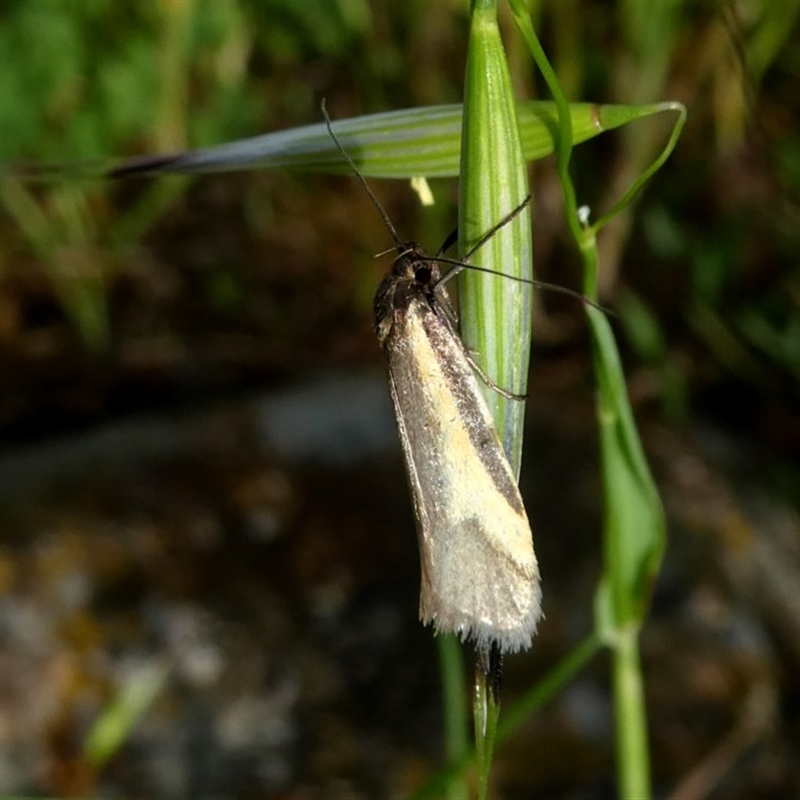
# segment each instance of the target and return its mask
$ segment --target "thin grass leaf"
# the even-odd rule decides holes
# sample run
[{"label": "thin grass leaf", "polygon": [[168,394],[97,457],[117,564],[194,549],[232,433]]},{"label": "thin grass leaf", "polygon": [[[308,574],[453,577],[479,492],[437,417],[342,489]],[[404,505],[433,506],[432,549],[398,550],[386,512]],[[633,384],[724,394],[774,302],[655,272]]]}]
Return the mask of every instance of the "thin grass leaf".
[{"label": "thin grass leaf", "polygon": [[[347,171],[324,126],[320,123],[271,133],[205,148],[164,155],[149,155],[120,160],[107,160],[47,165],[5,165],[6,174],[41,181],[129,175],[196,174],[275,168],[343,174]],[[334,128],[343,145],[365,176],[382,178],[453,177],[459,176],[462,122],[462,105],[454,104],[400,110],[335,121]],[[558,121],[556,107],[552,102],[526,101],[518,104],[519,132],[525,159],[532,162],[553,153]],[[582,142],[654,111],[646,106],[603,105],[579,103],[569,107],[575,142]]]},{"label": "thin grass leaf", "polygon": [[666,528],[662,506],[643,451],[627,396],[626,382],[613,334],[606,316],[590,307],[588,313],[592,335],[598,387],[598,414],[605,499],[606,563],[605,580],[610,582],[610,595],[603,594],[612,601],[612,617],[616,629],[639,624],[644,617],[665,546]]},{"label": "thin grass leaf", "polygon": [[157,662],[153,662],[144,665],[134,673],[115,698],[105,709],[89,731],[84,746],[84,756],[96,768],[102,767],[119,749],[130,736],[132,730],[149,707],[163,686],[169,673],[169,667]]}]

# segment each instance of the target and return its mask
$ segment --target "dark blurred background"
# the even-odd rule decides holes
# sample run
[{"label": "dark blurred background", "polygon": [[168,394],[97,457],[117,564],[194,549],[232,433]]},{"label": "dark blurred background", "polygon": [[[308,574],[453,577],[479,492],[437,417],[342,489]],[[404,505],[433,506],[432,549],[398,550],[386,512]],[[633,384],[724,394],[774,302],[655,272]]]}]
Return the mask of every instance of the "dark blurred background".
[{"label": "dark blurred background", "polygon": [[[372,295],[387,261],[371,258],[391,242],[355,180],[268,171],[198,178],[32,183],[6,168],[0,184],[0,794],[119,797],[373,798],[410,796],[442,763],[440,688],[434,638],[416,622],[418,571],[412,515],[371,316]],[[800,520],[797,512],[800,378],[800,43],[796,0],[557,2],[530,3],[540,35],[570,99],[611,103],[684,102],[690,116],[678,148],[627,216],[601,234],[603,302],[614,308],[634,408],[670,517],[670,545],[643,642],[657,796],[731,798],[796,796],[800,790]],[[6,0],[0,8],[0,158],[11,166],[169,152],[319,121],[323,96],[334,118],[460,100],[469,12],[463,0],[395,3],[361,0],[140,0]],[[589,352],[580,304],[553,295],[539,297],[523,482],[544,580],[546,618],[531,653],[507,659],[507,705],[592,630],[592,595],[599,575],[601,516]],[[494,776],[496,797],[613,797],[613,721],[606,659],[602,658],[499,751]],[[573,173],[581,202],[604,210],[661,150],[666,126],[646,120],[577,148]],[[558,185],[549,161],[533,167],[537,269],[543,280],[579,287],[578,261],[565,236]],[[375,182],[374,187],[400,230],[434,250],[455,222],[456,181],[433,182],[437,205],[422,211],[407,183]],[[501,15],[518,96],[540,98],[542,88],[508,14]]]}]

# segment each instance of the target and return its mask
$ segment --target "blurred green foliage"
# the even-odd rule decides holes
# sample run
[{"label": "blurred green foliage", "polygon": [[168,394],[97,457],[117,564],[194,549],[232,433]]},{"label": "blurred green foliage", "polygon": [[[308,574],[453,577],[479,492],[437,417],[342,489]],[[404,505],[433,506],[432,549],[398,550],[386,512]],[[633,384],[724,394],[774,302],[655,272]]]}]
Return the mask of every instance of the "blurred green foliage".
[{"label": "blurred green foliage", "polygon": [[[629,344],[643,368],[652,371],[651,391],[674,414],[686,413],[695,394],[743,381],[765,394],[780,386],[788,408],[800,392],[798,290],[800,148],[797,39],[800,2],[759,0],[597,3],[586,0],[528,2],[570,100],[631,103],[676,99],[687,104],[690,120],[678,151],[639,201],[635,214],[616,221],[600,237],[602,298],[611,305],[625,288],[621,309]],[[102,0],[15,0],[0,9],[0,54],[8,68],[0,76],[1,159],[44,162],[182,150],[316,121],[322,95],[338,116],[461,99],[468,5],[457,0],[397,4],[350,0],[227,0],[145,0],[123,4]],[[118,325],[117,286],[137,268],[129,256],[149,230],[167,225],[190,184],[162,181],[131,194],[100,183],[77,186],[65,201],[62,187],[30,187],[6,175],[1,183],[0,289],[11,312],[4,323],[7,343],[25,332],[34,275],[44,276],[73,325],[98,351],[108,347]],[[657,122],[633,125],[576,150],[575,180],[580,202],[589,204],[596,219],[647,164],[663,141],[664,130]],[[273,242],[277,194],[267,196],[257,175],[240,178],[244,215],[257,239]],[[240,303],[250,290],[231,259],[221,258],[204,280],[208,303]],[[525,50],[508,35],[509,58],[518,97],[545,97]],[[282,182],[282,202],[321,221],[326,210]],[[541,278],[568,284],[562,259],[536,265]],[[557,255],[565,234],[554,232]],[[80,260],[64,254],[82,248]]]},{"label": "blurred green foliage", "polygon": [[129,148],[139,140],[153,146],[180,148],[191,142],[211,141],[243,131],[254,124],[258,107],[256,90],[243,79],[252,43],[242,8],[236,3],[147,2],[119,4],[104,0],[86,0],[82,2],[18,2],[4,8],[0,30],[0,58],[16,67],[0,76],[0,120],[6,133],[2,145],[3,159],[57,160],[94,158]]}]

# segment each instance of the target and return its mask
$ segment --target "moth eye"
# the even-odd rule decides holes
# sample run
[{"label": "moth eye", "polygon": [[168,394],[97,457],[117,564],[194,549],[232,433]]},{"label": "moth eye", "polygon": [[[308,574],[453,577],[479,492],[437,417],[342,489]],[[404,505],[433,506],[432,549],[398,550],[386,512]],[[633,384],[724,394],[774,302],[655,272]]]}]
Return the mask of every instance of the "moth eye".
[{"label": "moth eye", "polygon": [[416,269],[415,274],[415,278],[416,282],[423,285],[427,285],[431,279],[431,269],[426,266],[421,266]]}]

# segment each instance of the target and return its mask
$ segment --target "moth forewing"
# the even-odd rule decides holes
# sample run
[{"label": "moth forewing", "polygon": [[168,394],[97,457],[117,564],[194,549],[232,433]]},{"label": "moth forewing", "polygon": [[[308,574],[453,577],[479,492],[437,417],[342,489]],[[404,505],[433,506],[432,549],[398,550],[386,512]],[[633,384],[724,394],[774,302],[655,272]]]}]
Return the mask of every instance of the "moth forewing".
[{"label": "moth forewing", "polygon": [[433,287],[439,279],[438,270],[418,248],[400,249],[401,254],[379,288],[375,304],[376,331],[387,360],[391,392],[416,513],[421,566],[420,618],[440,632],[451,632],[475,640],[479,647],[495,644],[504,653],[529,647],[541,614],[539,577],[530,527],[512,470],[504,453],[465,349]]}]

